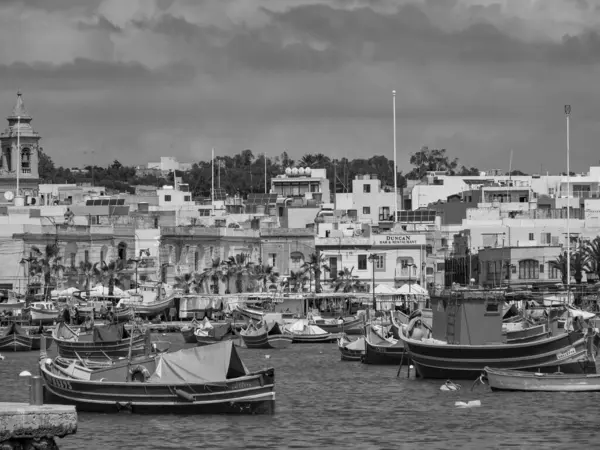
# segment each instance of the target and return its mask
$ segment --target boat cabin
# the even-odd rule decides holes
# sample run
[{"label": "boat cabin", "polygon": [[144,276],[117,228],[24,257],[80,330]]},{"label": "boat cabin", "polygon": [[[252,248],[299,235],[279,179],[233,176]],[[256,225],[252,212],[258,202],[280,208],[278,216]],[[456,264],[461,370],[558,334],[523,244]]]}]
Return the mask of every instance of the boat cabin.
[{"label": "boat cabin", "polygon": [[432,337],[438,340],[445,341],[449,344],[462,345],[482,345],[505,342],[502,331],[503,308],[504,302],[504,293],[482,290],[466,290],[464,291],[447,291],[439,297],[431,297],[432,315]]}]

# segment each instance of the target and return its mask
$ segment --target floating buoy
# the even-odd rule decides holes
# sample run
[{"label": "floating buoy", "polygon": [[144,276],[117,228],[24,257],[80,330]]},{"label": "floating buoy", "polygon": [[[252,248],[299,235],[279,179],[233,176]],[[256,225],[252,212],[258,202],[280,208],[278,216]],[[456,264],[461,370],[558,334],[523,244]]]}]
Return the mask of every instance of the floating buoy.
[{"label": "floating buoy", "polygon": [[271,356],[269,355],[265,355],[265,359],[270,359]]},{"label": "floating buoy", "polygon": [[448,380],[440,387],[440,390],[445,391],[457,391],[461,389],[461,385],[459,384],[453,383],[452,381]]},{"label": "floating buoy", "polygon": [[28,371],[22,371],[19,375],[19,377],[29,377],[33,375]]},{"label": "floating buoy", "polygon": [[5,356],[0,354],[0,360],[4,360],[5,358]]},{"label": "floating buoy", "polygon": [[463,402],[459,401],[455,402],[455,406],[459,408],[465,408],[480,407],[481,405],[481,401],[479,400],[472,400],[474,401]]}]

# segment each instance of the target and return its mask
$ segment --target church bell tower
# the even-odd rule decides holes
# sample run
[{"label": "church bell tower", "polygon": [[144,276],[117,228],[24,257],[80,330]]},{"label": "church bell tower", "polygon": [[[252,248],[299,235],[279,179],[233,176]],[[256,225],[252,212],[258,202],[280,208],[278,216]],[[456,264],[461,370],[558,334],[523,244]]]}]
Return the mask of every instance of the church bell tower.
[{"label": "church bell tower", "polygon": [[[39,188],[39,176],[38,169],[40,149],[39,145],[40,135],[34,131],[31,125],[32,118],[26,111],[21,91],[18,91],[16,102],[11,115],[7,116],[8,126],[0,135],[0,195],[0,202],[9,201],[14,197],[37,196]],[[17,193],[17,183],[20,186]]]}]

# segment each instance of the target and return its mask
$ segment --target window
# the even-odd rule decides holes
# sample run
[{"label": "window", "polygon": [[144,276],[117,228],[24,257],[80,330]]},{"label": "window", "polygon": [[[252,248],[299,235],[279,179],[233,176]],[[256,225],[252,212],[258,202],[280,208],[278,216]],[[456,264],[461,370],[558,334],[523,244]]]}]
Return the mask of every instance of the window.
[{"label": "window", "polygon": [[194,256],[194,271],[196,271],[196,273],[199,269],[199,252],[197,251],[195,251]]},{"label": "window", "polygon": [[559,269],[555,266],[553,266],[550,262],[548,265],[548,277],[551,279],[557,279],[561,278],[561,273]]},{"label": "window", "polygon": [[363,192],[365,193],[369,193],[371,192],[371,188],[370,184],[367,184],[363,185]]},{"label": "window", "polygon": [[367,255],[358,255],[358,270],[367,270]]},{"label": "window", "polygon": [[164,197],[164,201],[166,202],[170,202],[171,200],[171,195],[165,195]]},{"label": "window", "polygon": [[363,214],[367,215],[370,214],[370,207],[363,207]]},{"label": "window", "polygon": [[160,218],[156,217],[154,219],[154,227],[152,228],[158,228],[159,226],[159,219]]},{"label": "window", "polygon": [[544,264],[540,264],[539,269],[539,273],[544,273]]},{"label": "window", "polygon": [[338,275],[338,261],[337,257],[331,257],[329,258],[330,278],[333,280],[337,279]]},{"label": "window", "polygon": [[534,233],[529,233],[529,240],[532,241],[536,238],[534,238]]},{"label": "window", "polygon": [[549,188],[548,191],[549,195],[554,195],[555,193],[555,188]]},{"label": "window", "polygon": [[89,261],[89,251],[87,250],[85,250],[84,255],[84,260],[87,264]]},{"label": "window", "polygon": [[276,267],[276,253],[269,253],[268,255],[268,259],[267,264],[268,264],[273,267]]},{"label": "window", "polygon": [[519,262],[519,279],[539,279],[539,269],[540,267],[538,261],[534,260],[524,260]]},{"label": "window", "polygon": [[550,245],[552,242],[552,237],[551,233],[541,233],[540,238],[540,244],[543,245]]},{"label": "window", "polygon": [[184,201],[188,202],[191,201],[191,197],[190,195],[186,195],[185,197],[184,195]]},{"label": "window", "polygon": [[22,173],[30,173],[31,169],[31,150],[28,148],[24,148],[21,152],[21,169]]},{"label": "window", "polygon": [[378,254],[380,255],[376,255],[375,266],[376,269],[379,270],[383,270],[385,267],[385,255]]}]

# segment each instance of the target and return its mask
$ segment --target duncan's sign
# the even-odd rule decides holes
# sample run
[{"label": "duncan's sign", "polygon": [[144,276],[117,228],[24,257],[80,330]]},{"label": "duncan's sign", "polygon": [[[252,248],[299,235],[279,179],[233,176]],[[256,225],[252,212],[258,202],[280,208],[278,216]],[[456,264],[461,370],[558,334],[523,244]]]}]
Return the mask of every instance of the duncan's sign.
[{"label": "duncan's sign", "polygon": [[426,245],[426,237],[423,235],[375,235],[373,241],[373,245],[392,246],[398,247],[407,246],[411,246]]}]

